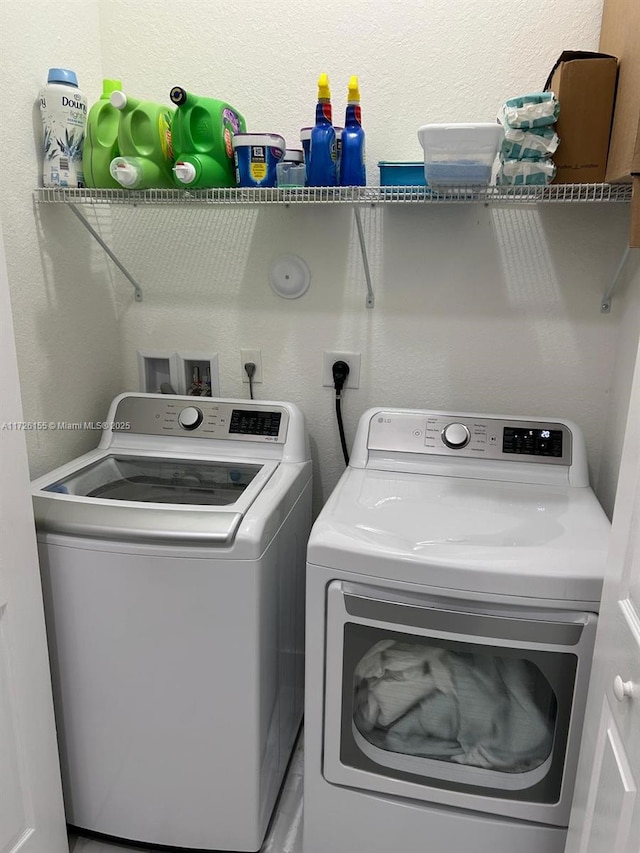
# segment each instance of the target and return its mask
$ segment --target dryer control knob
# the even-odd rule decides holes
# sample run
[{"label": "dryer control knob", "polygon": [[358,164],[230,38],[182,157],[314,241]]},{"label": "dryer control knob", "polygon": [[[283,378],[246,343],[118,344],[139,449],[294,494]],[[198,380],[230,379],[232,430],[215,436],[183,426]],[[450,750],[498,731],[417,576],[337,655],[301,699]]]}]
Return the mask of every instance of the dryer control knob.
[{"label": "dryer control knob", "polygon": [[464,425],[460,423],[450,423],[442,431],[441,436],[444,444],[448,447],[454,449],[460,449],[466,446],[470,440],[470,434],[468,428]]},{"label": "dryer control knob", "polygon": [[200,409],[190,406],[188,406],[181,410],[178,416],[178,422],[181,427],[186,430],[194,430],[199,426],[203,419],[203,415]]}]

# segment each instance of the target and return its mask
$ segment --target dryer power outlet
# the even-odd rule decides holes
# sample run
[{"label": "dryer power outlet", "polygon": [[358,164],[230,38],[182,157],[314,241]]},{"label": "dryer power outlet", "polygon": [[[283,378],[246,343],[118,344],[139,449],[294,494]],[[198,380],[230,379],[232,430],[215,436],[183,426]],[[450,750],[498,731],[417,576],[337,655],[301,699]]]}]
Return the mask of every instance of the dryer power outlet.
[{"label": "dryer power outlet", "polygon": [[329,352],[325,351],[323,354],[323,366],[322,381],[323,387],[334,387],[333,370],[332,372],[333,364],[337,361],[343,361],[347,363],[349,367],[349,372],[344,387],[346,389],[350,388],[355,389],[359,388],[360,378],[360,371],[361,353]]}]

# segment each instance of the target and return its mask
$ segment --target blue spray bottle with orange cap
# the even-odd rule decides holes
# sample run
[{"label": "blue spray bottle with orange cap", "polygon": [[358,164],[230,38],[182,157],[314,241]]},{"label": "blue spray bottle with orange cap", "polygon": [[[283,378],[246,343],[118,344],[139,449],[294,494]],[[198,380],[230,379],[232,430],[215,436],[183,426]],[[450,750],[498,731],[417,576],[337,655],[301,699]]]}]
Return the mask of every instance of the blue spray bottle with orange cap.
[{"label": "blue spray bottle with orange cap", "polygon": [[344,129],[341,136],[340,179],[340,186],[366,186],[365,149],[365,135],[361,122],[360,94],[357,76],[351,76],[348,85],[348,94]]},{"label": "blue spray bottle with orange cap", "polygon": [[318,99],[316,109],[316,123],[311,132],[308,171],[308,186],[337,186],[337,149],[336,134],[332,122],[332,112],[328,74],[322,73],[318,81]]}]

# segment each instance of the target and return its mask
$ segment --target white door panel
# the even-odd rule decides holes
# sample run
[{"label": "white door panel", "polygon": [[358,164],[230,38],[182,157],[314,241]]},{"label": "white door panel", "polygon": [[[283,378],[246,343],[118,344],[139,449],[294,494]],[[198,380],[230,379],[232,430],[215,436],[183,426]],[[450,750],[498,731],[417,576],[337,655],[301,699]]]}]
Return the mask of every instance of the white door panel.
[{"label": "white door panel", "polygon": [[24,432],[10,425],[21,422],[22,416],[3,241],[0,231],[0,366],[2,373],[2,392],[0,396],[0,606],[0,853],[67,853],[68,849],[62,800],[39,572],[31,502]]},{"label": "white door panel", "polygon": [[622,853],[632,853],[632,848],[628,844],[632,838],[638,839],[638,831],[631,832],[634,808],[638,793],[638,787],[627,756],[624,743],[615,724],[609,703],[605,698],[597,741],[593,770],[590,781],[589,802],[587,807],[585,824],[583,828],[581,852],[594,853],[607,849]]},{"label": "white door panel", "polygon": [[8,850],[17,850],[25,839],[32,821],[32,816],[29,799],[26,794],[25,771],[21,757],[20,745],[23,739],[20,732],[19,717],[14,695],[11,673],[11,655],[7,636],[10,632],[8,621],[6,596],[0,594],[1,603],[0,608],[0,744],[2,744],[2,770],[0,774],[0,850],[4,853]]},{"label": "white door panel", "polygon": [[629,414],[621,465],[594,660],[576,789],[566,849],[566,853],[640,853],[640,419],[640,349],[629,406]]}]

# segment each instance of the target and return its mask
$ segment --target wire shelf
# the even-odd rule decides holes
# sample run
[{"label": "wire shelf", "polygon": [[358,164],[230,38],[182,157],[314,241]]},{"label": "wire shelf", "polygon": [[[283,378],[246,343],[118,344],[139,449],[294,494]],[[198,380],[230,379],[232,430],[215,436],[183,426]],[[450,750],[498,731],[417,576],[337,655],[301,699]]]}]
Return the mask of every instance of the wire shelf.
[{"label": "wire shelf", "polygon": [[274,204],[334,204],[369,205],[407,203],[412,204],[450,204],[463,203],[504,204],[614,202],[631,202],[632,184],[565,184],[534,186],[442,187],[436,188],[403,186],[355,187],[255,188],[223,188],[203,190],[155,189],[148,190],[39,188],[33,192],[37,203],[154,205],[251,205]]}]

